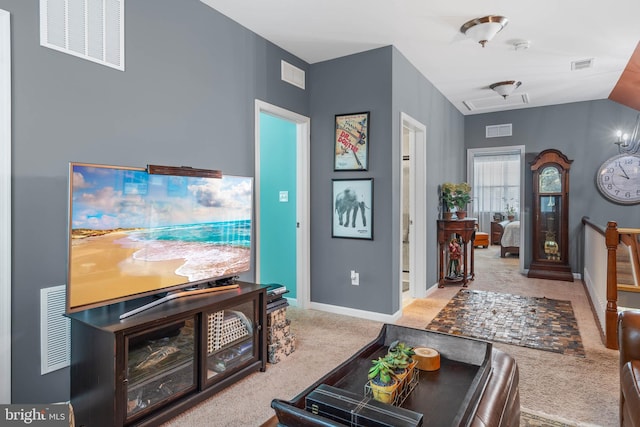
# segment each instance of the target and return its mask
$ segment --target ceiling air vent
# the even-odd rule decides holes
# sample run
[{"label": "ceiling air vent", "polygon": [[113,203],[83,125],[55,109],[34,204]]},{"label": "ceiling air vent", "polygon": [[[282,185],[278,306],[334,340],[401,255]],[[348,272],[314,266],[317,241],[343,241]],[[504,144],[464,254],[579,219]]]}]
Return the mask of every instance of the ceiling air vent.
[{"label": "ceiling air vent", "polygon": [[503,137],[512,136],[512,124],[502,124],[498,125],[494,125],[486,126],[486,138],[490,138]]},{"label": "ceiling air vent", "polygon": [[595,58],[591,58],[589,59],[588,59],[576,61],[571,62],[571,69],[574,71],[586,69],[591,68],[593,67],[594,59]]},{"label": "ceiling air vent", "polygon": [[281,79],[286,82],[305,90],[305,73],[303,70],[296,67],[288,63],[282,59],[281,64]]}]

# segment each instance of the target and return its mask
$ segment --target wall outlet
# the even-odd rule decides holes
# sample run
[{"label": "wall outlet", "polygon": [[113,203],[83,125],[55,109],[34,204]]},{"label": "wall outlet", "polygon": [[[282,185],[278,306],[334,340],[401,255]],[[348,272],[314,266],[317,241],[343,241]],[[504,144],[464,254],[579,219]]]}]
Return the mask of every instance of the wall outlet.
[{"label": "wall outlet", "polygon": [[355,286],[359,286],[359,273],[354,270],[351,270],[351,284]]}]

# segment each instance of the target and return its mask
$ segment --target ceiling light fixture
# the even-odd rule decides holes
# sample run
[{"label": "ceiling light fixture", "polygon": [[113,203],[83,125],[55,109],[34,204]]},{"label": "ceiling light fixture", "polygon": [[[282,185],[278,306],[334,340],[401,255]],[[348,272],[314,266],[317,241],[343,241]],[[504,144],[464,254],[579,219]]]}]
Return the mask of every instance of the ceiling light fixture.
[{"label": "ceiling light fixture", "polygon": [[640,149],[640,113],[637,117],[635,126],[630,137],[627,133],[623,133],[619,129],[616,134],[617,140],[613,143],[618,146],[618,150],[620,154],[636,154]]},{"label": "ceiling light fixture", "polygon": [[505,99],[512,94],[514,90],[518,88],[522,84],[520,81],[510,80],[508,81],[504,81],[495,83],[490,85],[490,89],[494,90],[499,94]]},{"label": "ceiling light fixture", "polygon": [[471,20],[462,25],[460,31],[468,37],[476,41],[482,45],[482,47],[507,25],[508,21],[506,17],[494,15],[491,15]]}]

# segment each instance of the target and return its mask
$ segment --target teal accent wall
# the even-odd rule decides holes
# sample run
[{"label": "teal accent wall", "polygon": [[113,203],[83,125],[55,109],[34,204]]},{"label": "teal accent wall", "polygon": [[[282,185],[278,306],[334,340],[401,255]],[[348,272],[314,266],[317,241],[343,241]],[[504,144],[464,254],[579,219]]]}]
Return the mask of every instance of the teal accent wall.
[{"label": "teal accent wall", "polygon": [[[296,298],[296,124],[261,112],[260,121],[260,265],[259,267],[261,284],[278,283],[285,285],[289,291],[287,298]],[[288,202],[280,202],[280,194],[283,190],[288,192]]]}]

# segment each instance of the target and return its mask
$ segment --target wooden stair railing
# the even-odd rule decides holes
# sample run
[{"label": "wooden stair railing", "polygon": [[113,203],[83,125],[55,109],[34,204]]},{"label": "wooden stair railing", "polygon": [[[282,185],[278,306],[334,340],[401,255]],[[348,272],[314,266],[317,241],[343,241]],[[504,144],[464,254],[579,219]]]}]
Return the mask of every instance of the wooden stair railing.
[{"label": "wooden stair railing", "polygon": [[[640,287],[638,281],[638,275],[640,272],[640,256],[638,250],[638,238],[640,237],[639,230],[635,229],[628,229],[628,234],[623,234],[622,230],[618,230],[620,237],[621,248],[628,252],[623,255],[618,250],[618,264],[617,269],[618,289],[630,292],[640,292]],[[627,272],[620,272],[623,268],[627,269]],[[621,258],[626,259],[626,264],[622,262]]]},{"label": "wooden stair railing", "polygon": [[605,241],[607,249],[607,279],[606,296],[607,302],[605,316],[605,344],[607,348],[614,349],[618,349],[617,338],[617,318],[618,314],[617,307],[617,257],[616,253],[619,242],[619,233],[616,221],[608,221],[605,233]]},{"label": "wooden stair railing", "polygon": [[[606,348],[617,349],[617,319],[618,313],[617,298],[618,290],[632,291],[639,292],[640,288],[637,275],[640,270],[640,256],[638,250],[638,238],[640,235],[640,229],[624,228],[618,228],[616,221],[608,221],[605,233],[605,240],[607,248],[607,289],[606,293],[607,303],[605,317],[605,322]],[[618,282],[618,273],[617,269],[618,259],[617,251],[621,242],[630,249],[629,262],[636,273],[633,277],[634,281],[634,285],[620,285]]]}]

